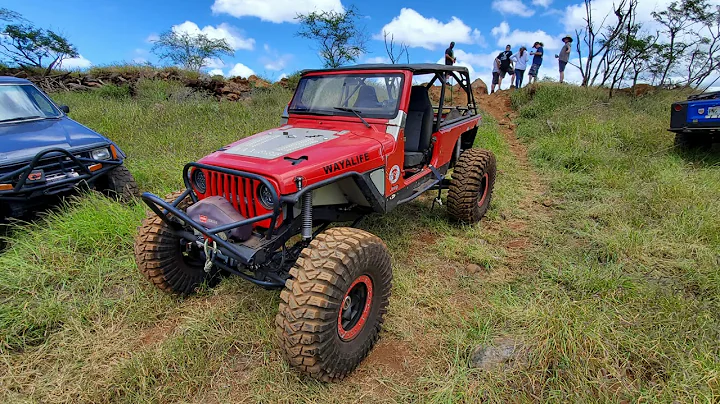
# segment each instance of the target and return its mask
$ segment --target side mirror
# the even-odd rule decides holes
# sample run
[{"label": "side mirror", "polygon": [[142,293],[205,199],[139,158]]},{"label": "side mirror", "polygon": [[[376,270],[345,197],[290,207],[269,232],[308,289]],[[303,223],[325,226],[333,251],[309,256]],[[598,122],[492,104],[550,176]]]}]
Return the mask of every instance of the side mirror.
[{"label": "side mirror", "polygon": [[66,114],[69,114],[70,110],[70,108],[66,105],[63,105],[59,106],[59,109]]}]

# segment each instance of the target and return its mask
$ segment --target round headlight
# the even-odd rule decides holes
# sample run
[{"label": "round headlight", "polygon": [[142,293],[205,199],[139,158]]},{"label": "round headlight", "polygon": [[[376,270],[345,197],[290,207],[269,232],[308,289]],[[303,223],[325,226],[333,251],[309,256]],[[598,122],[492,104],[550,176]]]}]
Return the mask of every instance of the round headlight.
[{"label": "round headlight", "polygon": [[266,185],[262,184],[258,187],[257,193],[259,201],[263,207],[269,210],[273,209],[274,201],[274,197],[272,192]]},{"label": "round headlight", "polygon": [[96,149],[91,151],[91,158],[97,160],[107,160],[111,158],[112,157],[110,152],[108,148],[99,148],[101,149]]},{"label": "round headlight", "polygon": [[199,169],[195,169],[192,173],[192,181],[194,186],[199,193],[206,194],[206,179],[205,175],[203,171]]}]

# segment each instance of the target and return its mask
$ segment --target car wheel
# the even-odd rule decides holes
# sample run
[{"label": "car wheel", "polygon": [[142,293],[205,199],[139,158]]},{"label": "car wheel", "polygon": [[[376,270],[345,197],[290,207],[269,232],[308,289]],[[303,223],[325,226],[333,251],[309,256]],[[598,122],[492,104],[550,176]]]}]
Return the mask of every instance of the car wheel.
[{"label": "car wheel", "polygon": [[486,214],[491,201],[496,175],[496,159],[493,153],[487,150],[479,149],[468,149],[462,153],[453,171],[447,199],[448,211],[451,217],[461,222],[469,224],[478,222]]},{"label": "car wheel", "polygon": [[276,331],[285,354],[291,365],[314,378],[324,381],[334,381],[341,380],[353,371],[369,353],[378,339],[390,298],[392,279],[391,259],[385,244],[377,237],[367,232],[352,228],[333,228],[317,236],[303,252],[290,272],[291,276],[281,294],[281,301],[276,319]]}]

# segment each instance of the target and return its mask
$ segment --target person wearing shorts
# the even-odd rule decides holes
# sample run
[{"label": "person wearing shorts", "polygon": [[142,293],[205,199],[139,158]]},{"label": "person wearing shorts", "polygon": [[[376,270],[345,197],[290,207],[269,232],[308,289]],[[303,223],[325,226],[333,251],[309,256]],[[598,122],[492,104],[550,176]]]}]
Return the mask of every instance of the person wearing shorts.
[{"label": "person wearing shorts", "polygon": [[493,94],[495,91],[496,85],[498,85],[500,81],[500,72],[499,65],[495,60],[493,63],[492,78],[491,89],[490,94]]},{"label": "person wearing shorts", "polygon": [[530,53],[533,57],[532,64],[528,73],[530,84],[536,83],[538,74],[539,73],[539,69],[542,64],[543,56],[543,42],[535,42],[533,47],[536,51]]},{"label": "person wearing shorts", "polygon": [[564,83],[564,73],[566,66],[568,62],[571,51],[571,44],[573,40],[571,36],[567,36],[562,39],[564,43],[564,45],[560,52],[557,56],[559,63],[559,67],[560,83]]},{"label": "person wearing shorts", "polygon": [[515,76],[514,70],[512,66],[512,62],[511,58],[513,54],[511,50],[511,46],[507,44],[505,51],[501,52],[496,58],[495,63],[498,67],[499,72],[498,89],[501,90],[502,81],[508,73],[511,75],[511,83],[510,87],[514,86],[514,82]]}]

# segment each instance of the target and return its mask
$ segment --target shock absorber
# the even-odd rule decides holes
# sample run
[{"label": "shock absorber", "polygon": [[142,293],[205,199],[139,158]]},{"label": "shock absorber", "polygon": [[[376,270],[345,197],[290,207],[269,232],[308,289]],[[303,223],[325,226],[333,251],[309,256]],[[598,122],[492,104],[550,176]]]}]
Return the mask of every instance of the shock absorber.
[{"label": "shock absorber", "polygon": [[[312,238],[312,228],[313,224],[312,209],[312,190],[303,195],[302,200],[302,211],[301,209],[302,221],[301,234],[304,241],[310,241]],[[302,177],[296,177],[295,179],[298,191],[298,192],[302,190],[303,186],[302,181]]]},{"label": "shock absorber", "polygon": [[313,223],[312,210],[312,190],[303,195],[302,204],[302,236],[304,241],[310,241],[312,237],[312,227]]}]

